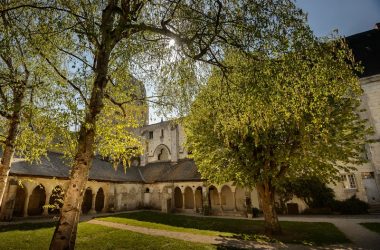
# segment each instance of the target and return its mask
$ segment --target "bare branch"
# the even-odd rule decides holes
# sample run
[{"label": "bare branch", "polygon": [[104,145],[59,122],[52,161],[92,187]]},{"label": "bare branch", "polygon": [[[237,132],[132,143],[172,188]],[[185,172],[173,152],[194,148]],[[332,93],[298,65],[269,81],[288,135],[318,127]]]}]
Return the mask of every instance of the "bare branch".
[{"label": "bare branch", "polygon": [[125,108],[124,109],[123,105],[129,102],[118,102],[111,96],[107,93],[106,92],[104,96],[107,98],[107,99],[111,101],[111,103],[112,103],[117,106],[121,109],[124,117],[126,117],[127,116]]},{"label": "bare branch", "polygon": [[57,7],[53,6],[39,6],[32,4],[23,4],[17,6],[5,8],[0,10],[0,12],[1,14],[15,10],[23,8],[31,8],[43,10],[56,10],[67,13],[83,20],[86,20],[86,18],[78,14],[72,12],[71,10]]}]

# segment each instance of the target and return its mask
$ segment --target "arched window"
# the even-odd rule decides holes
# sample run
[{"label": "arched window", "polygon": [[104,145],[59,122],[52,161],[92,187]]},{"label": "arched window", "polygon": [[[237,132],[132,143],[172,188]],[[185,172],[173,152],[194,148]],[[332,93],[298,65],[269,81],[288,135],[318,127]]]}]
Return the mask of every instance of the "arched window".
[{"label": "arched window", "polygon": [[161,144],[157,146],[154,151],[154,157],[159,161],[169,161],[171,159],[170,152],[169,148],[164,144]]},{"label": "arched window", "polygon": [[168,151],[164,148],[163,147],[160,151],[160,153],[158,155],[158,160],[169,160],[169,156]]}]

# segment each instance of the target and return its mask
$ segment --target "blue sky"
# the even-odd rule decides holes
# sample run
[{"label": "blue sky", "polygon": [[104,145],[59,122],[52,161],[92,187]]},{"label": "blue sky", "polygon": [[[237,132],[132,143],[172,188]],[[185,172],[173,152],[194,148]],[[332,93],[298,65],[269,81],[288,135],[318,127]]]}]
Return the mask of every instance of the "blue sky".
[{"label": "blue sky", "polygon": [[296,5],[308,13],[308,22],[316,36],[325,36],[331,33],[334,29],[338,29],[339,34],[346,36],[366,31],[374,28],[375,24],[376,23],[380,22],[380,0],[296,0]]}]

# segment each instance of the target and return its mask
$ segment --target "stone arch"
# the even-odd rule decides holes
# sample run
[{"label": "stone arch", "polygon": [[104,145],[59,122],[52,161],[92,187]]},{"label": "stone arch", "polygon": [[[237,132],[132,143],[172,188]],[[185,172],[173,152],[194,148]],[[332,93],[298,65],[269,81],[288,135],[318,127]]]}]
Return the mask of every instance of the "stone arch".
[{"label": "stone arch", "polygon": [[104,197],[105,199],[103,188],[99,188],[99,189],[96,195],[95,206],[95,211],[100,212],[101,212],[104,207]]},{"label": "stone arch", "polygon": [[221,199],[222,205],[224,210],[234,210],[234,201],[232,192],[230,187],[226,185],[224,185],[221,190]]},{"label": "stone arch", "polygon": [[218,209],[220,208],[219,197],[218,189],[214,186],[212,185],[208,187],[209,192],[209,196],[208,194],[209,202],[210,209]]},{"label": "stone arch", "polygon": [[184,191],[185,205],[185,209],[193,209],[194,207],[194,196],[193,191],[190,187],[186,187]]},{"label": "stone arch", "polygon": [[14,206],[13,212],[13,216],[18,217],[22,217],[24,212],[25,202],[25,200],[27,195],[27,191],[25,187],[18,185],[16,193],[15,201]]},{"label": "stone arch", "polygon": [[203,205],[203,198],[202,191],[202,187],[197,187],[195,191],[195,208],[199,210],[202,209]]},{"label": "stone arch", "polygon": [[57,186],[53,188],[52,193],[49,199],[49,204],[48,213],[51,214],[58,214],[63,205],[64,193],[63,188],[59,185],[57,185]]},{"label": "stone arch", "polygon": [[167,161],[171,159],[171,154],[169,148],[164,144],[159,144],[154,151],[154,158],[158,160],[159,161]]},{"label": "stone arch", "polygon": [[91,209],[92,205],[92,192],[91,188],[87,188],[84,195],[82,205],[82,212],[83,214],[87,214]]},{"label": "stone arch", "polygon": [[183,199],[181,189],[178,187],[177,186],[174,190],[174,202],[175,208],[182,208],[183,204]]},{"label": "stone arch", "polygon": [[32,216],[37,215],[41,215],[43,212],[43,206],[45,205],[46,195],[45,189],[43,185],[40,184],[34,188],[31,195],[29,199],[28,210],[28,215]]}]

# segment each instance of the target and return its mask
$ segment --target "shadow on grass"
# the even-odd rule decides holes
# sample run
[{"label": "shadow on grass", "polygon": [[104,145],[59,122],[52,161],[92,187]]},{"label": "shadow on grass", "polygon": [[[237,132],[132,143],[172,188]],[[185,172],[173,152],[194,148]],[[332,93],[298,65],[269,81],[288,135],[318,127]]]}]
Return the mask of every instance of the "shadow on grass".
[{"label": "shadow on grass", "polygon": [[0,228],[0,233],[4,232],[15,231],[27,231],[40,229],[47,228],[51,228],[55,227],[56,223],[57,222],[40,222],[36,223],[30,222],[26,222],[28,223],[19,223],[15,224],[1,225]]},{"label": "shadow on grass", "polygon": [[[120,214],[116,214],[110,217],[108,220],[119,223],[123,223],[123,218],[142,222],[146,222],[182,228],[205,230],[220,232],[220,235],[232,234],[234,238],[228,237],[228,241],[234,239],[239,240],[246,240],[253,241],[265,244],[268,243],[278,243],[282,242],[309,245],[321,245],[332,244],[351,243],[332,223],[318,222],[290,222],[288,221],[280,222],[284,233],[273,237],[269,237],[264,234],[264,222],[255,220],[233,219],[206,217],[199,217],[182,215],[168,214],[150,211],[140,211],[138,212]],[[107,221],[107,217],[102,219]],[[125,223],[128,224],[127,220]]]}]

